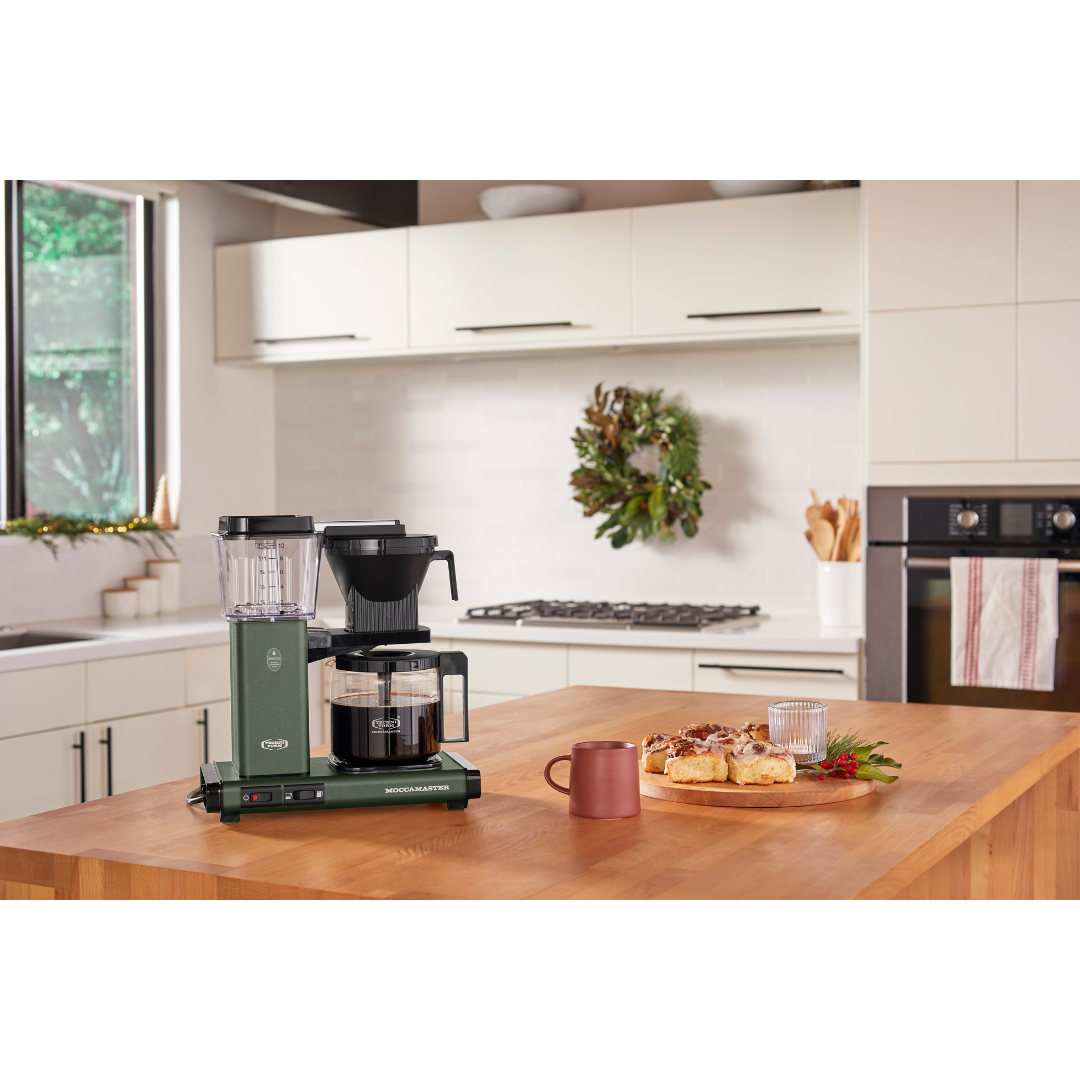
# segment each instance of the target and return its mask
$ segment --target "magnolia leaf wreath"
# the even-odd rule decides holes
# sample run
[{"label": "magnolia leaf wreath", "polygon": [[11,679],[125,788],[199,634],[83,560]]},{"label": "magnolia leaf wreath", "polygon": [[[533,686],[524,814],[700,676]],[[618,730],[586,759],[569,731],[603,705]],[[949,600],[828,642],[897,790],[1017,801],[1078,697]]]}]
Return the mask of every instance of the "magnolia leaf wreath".
[{"label": "magnolia leaf wreath", "polygon": [[[613,548],[621,548],[637,538],[674,539],[677,523],[688,538],[696,535],[701,514],[701,496],[711,485],[700,476],[699,456],[700,424],[687,408],[674,404],[661,405],[662,391],[641,392],[626,386],[605,392],[600,383],[594,389],[594,401],[584,409],[588,425],[577,428],[572,440],[582,464],[571,474],[570,484],[578,490],[574,498],[583,505],[586,518],[599,513],[609,514],[594,534],[598,539],[608,532]],[[652,445],[659,449],[658,474],[644,472],[631,463],[631,455]]]}]

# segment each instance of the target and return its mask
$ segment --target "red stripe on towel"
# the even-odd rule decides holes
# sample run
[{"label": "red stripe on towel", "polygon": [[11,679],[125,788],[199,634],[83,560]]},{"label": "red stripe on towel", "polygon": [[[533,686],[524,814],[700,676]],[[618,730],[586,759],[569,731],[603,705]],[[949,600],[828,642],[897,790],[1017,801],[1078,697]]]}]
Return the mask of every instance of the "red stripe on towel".
[{"label": "red stripe on towel", "polygon": [[982,608],[982,593],[983,563],[981,558],[971,558],[968,567],[968,589],[966,649],[963,686],[978,686],[978,676],[980,641],[980,632]]},{"label": "red stripe on towel", "polygon": [[1023,564],[1021,610],[1021,632],[1020,641],[1018,687],[1023,690],[1032,690],[1034,686],[1035,666],[1038,640],[1039,590],[1039,559],[1026,559]]}]

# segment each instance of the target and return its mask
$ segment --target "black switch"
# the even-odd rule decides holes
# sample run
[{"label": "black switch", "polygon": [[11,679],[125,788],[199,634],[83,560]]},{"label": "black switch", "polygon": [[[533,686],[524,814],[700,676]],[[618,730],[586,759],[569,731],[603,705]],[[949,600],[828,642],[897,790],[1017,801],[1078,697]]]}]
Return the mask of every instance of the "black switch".
[{"label": "black switch", "polygon": [[314,790],[308,789],[303,789],[295,792],[294,798],[298,800],[313,800],[315,796]]},{"label": "black switch", "polygon": [[272,802],[272,792],[258,792],[252,795],[252,802],[267,803]]}]

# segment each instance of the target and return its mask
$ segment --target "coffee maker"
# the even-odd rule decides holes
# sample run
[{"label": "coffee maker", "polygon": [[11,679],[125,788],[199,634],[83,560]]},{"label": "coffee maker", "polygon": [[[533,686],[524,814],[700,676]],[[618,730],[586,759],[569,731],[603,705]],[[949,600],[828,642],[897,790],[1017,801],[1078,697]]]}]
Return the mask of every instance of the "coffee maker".
[{"label": "coffee maker", "polygon": [[[223,615],[229,623],[232,706],[232,761],[203,764],[200,786],[186,797],[227,822],[238,822],[240,815],[418,803],[444,803],[449,810],[463,809],[480,794],[480,772],[460,754],[439,749],[439,744],[468,742],[468,668],[464,653],[385,648],[430,643],[430,630],[418,624],[418,591],[433,560],[447,562],[452,598],[458,599],[453,552],[438,549],[436,535],[407,533],[399,520],[316,522],[310,516],[274,515],[257,517],[224,516],[213,536]],[[332,752],[325,758],[310,758],[308,715],[308,665],[319,660],[331,666]],[[339,629],[309,629],[307,622],[315,617],[320,561],[324,554],[347,603],[346,627]],[[462,736],[454,738],[444,733],[444,676],[464,676]]]}]

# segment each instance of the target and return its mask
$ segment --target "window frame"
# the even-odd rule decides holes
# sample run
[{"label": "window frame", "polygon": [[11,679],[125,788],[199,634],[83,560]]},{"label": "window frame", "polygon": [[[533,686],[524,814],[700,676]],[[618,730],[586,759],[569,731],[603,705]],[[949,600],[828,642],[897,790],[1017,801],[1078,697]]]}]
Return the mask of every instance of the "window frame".
[{"label": "window frame", "polygon": [[[26,509],[25,460],[25,425],[23,397],[25,342],[22,312],[23,277],[22,180],[5,181],[4,206],[4,270],[6,330],[4,378],[0,384],[3,400],[0,412],[0,521],[23,517]],[[78,182],[36,181],[107,198],[133,199],[133,280],[135,291],[135,359],[137,418],[138,503],[135,511],[139,517],[150,515],[156,493],[155,450],[155,400],[154,209],[152,200]]]}]

